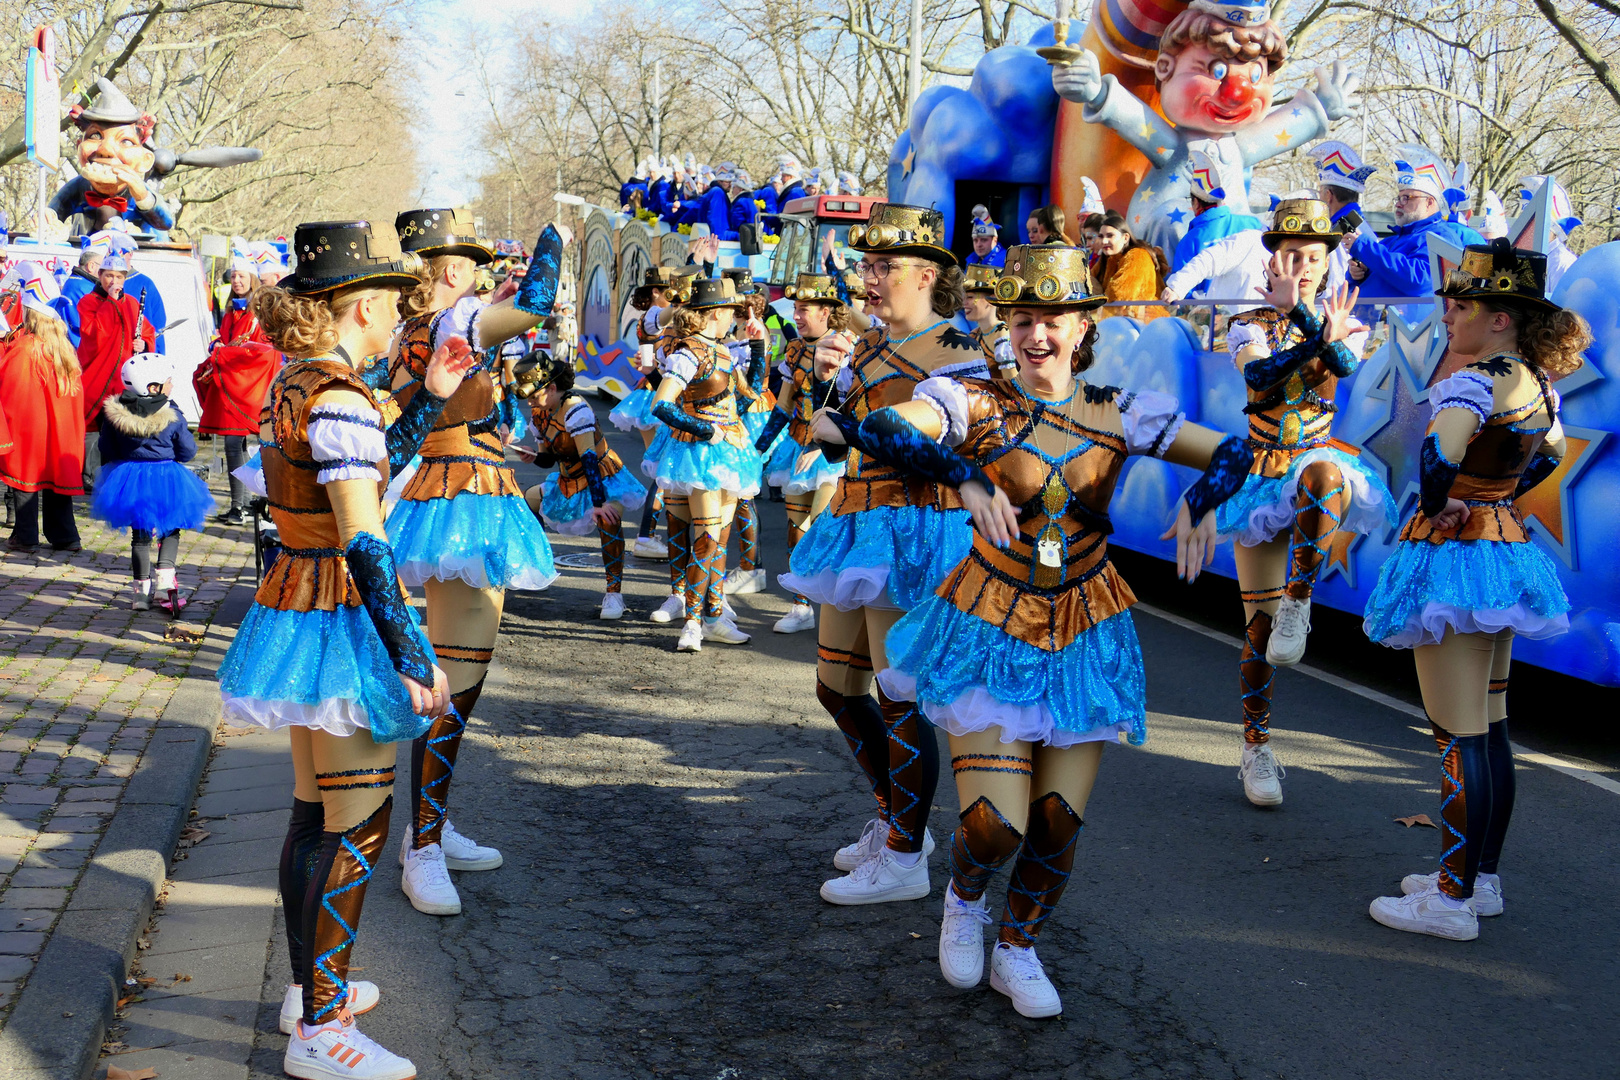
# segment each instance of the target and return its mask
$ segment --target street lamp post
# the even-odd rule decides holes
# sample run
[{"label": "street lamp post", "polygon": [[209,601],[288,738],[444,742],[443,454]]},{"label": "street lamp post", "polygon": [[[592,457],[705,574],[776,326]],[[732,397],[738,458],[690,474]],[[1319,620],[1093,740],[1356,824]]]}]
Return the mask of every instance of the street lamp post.
[{"label": "street lamp post", "polygon": [[920,91],[923,40],[922,29],[922,0],[912,0],[909,36],[909,47],[907,89],[907,121],[909,125],[910,115]]}]

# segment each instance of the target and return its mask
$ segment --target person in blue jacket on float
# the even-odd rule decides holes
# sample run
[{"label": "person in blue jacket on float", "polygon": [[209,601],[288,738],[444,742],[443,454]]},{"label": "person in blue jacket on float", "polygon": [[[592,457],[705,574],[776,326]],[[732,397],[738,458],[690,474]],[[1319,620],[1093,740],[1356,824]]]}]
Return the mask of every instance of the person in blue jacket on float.
[{"label": "person in blue jacket on float", "polygon": [[641,192],[643,208],[648,206],[649,187],[649,170],[646,162],[642,161],[637,163],[630,179],[621,185],[619,203],[621,210],[630,206],[632,193],[638,190]]},{"label": "person in blue jacket on float", "polygon": [[[1235,213],[1224,204],[1228,194],[1220,184],[1219,167],[1201,151],[1193,150],[1189,152],[1189,187],[1193,217],[1173,253],[1172,272],[1180,270],[1206,247],[1226,237],[1243,231],[1264,229],[1263,223],[1253,215]],[[1196,288],[1207,287],[1206,282]]]},{"label": "person in blue jacket on float", "polygon": [[729,187],[729,227],[732,238],[739,236],[742,224],[757,224],[759,211],[755,202],[754,193],[746,182],[746,173],[739,169]]},{"label": "person in blue jacket on float", "polygon": [[1431,279],[1427,236],[1433,234],[1454,243],[1459,249],[1486,243],[1479,233],[1468,226],[1445,220],[1446,190],[1451,180],[1451,170],[1437,155],[1419,146],[1402,146],[1406,160],[1396,159],[1398,191],[1394,209],[1396,224],[1390,235],[1381,241],[1363,221],[1350,245],[1349,278],[1359,286],[1362,297],[1414,297],[1427,305],[1439,284]]},{"label": "person in blue jacket on float", "polygon": [[967,256],[965,261],[967,265],[982,265],[1000,268],[1005,268],[1006,251],[999,243],[999,230],[992,222],[981,220],[975,220],[971,231],[973,250]]},{"label": "person in blue jacket on float", "polygon": [[737,240],[737,233],[731,224],[731,201],[729,193],[735,181],[735,166],[729,162],[722,162],[712,174],[713,178],[698,204],[699,210],[693,223],[702,222],[708,224],[711,234],[723,240]]}]

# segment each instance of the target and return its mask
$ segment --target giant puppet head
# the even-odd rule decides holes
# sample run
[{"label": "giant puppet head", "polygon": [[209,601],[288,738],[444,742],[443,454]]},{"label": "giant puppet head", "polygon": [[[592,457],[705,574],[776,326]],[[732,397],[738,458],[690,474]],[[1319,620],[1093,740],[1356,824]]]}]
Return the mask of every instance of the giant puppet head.
[{"label": "giant puppet head", "polygon": [[1160,39],[1154,72],[1164,116],[1180,130],[1216,136],[1234,133],[1264,117],[1271,108],[1275,73],[1287,57],[1286,43],[1280,28],[1269,17],[1269,4],[1242,0],[1230,3],[1196,0],[1169,23]]},{"label": "giant puppet head", "polygon": [[91,198],[92,205],[122,197],[133,203],[147,199],[146,178],[153,168],[156,156],[152,135],[155,119],[132,104],[121,91],[106,79],[97,79],[97,99],[89,107],[75,106],[69,116],[81,133],[77,153],[77,170],[99,199]]}]

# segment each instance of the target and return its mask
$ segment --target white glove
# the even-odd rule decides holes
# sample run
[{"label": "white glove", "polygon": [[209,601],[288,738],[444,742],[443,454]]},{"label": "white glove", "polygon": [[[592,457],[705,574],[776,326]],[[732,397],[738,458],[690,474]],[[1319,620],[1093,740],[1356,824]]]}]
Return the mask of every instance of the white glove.
[{"label": "white glove", "polygon": [[1317,81],[1316,96],[1329,120],[1335,122],[1358,113],[1361,103],[1359,93],[1360,77],[1356,74],[1348,71],[1343,60],[1334,60],[1330,68],[1323,66],[1317,67],[1315,72]]},{"label": "white glove", "polygon": [[1099,104],[1105,92],[1098,59],[1090,50],[1084,50],[1072,64],[1057,64],[1052,67],[1053,88],[1063,99],[1094,107]]}]

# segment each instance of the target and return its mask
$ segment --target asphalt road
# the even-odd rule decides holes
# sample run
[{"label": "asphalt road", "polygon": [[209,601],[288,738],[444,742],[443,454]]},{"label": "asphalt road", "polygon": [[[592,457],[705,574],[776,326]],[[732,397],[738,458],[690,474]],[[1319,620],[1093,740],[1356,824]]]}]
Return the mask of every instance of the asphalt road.
[{"label": "asphalt road", "polygon": [[[1058,1020],[1026,1021],[986,985],[964,992],[943,983],[934,957],[946,870],[944,844],[933,858],[934,892],[924,901],[850,909],[828,906],[816,894],[836,848],[859,833],[871,800],[813,692],[814,639],[769,632],[786,601],[775,593],[736,602],[752,645],[674,654],[677,628],[645,622],[668,582],[663,564],[632,564],[626,583],[632,615],[618,624],[595,621],[599,568],[572,565],[545,594],[511,594],[497,662],[460,755],[451,813],[461,831],[506,852],[503,869],[457,875],[465,913],[446,920],[415,913],[399,890],[393,838],[366,904],[355,973],[384,987],[383,1005],[361,1021],[364,1031],[415,1061],[423,1078],[771,1078],[1388,1077],[1587,1077],[1613,1075],[1620,988],[1612,899],[1620,889],[1613,839],[1620,831],[1620,796],[1541,767],[1521,767],[1516,818],[1502,866],[1507,909],[1471,944],[1408,936],[1372,923],[1366,905],[1409,872],[1434,869],[1439,834],[1396,824],[1396,816],[1437,812],[1438,761],[1431,736],[1413,717],[1292,670],[1278,675],[1274,742],[1287,771],[1285,805],[1262,811],[1245,802],[1236,773],[1240,747],[1234,647],[1146,613],[1137,614],[1149,675],[1149,743],[1109,749],[1080,839],[1073,880],[1039,947],[1067,1010]],[[943,842],[959,809],[948,774],[940,783],[931,828]],[[764,503],[771,577],[782,570],[782,507]],[[278,1076],[283,1038],[260,1034],[255,1075]],[[561,539],[563,564],[588,563],[594,546]],[[277,940],[267,974],[285,982],[285,946]]]}]

